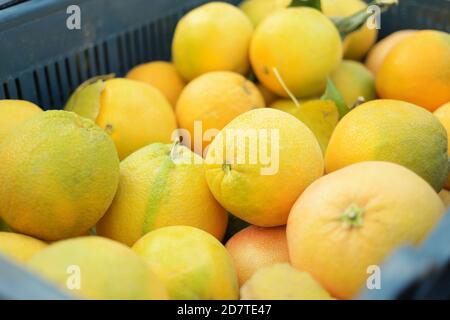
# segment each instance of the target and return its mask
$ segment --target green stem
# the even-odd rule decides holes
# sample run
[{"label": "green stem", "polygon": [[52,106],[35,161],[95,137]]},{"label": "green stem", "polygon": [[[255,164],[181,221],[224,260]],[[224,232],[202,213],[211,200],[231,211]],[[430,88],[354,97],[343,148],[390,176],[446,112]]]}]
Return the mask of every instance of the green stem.
[{"label": "green stem", "polygon": [[170,158],[173,162],[174,161],[176,156],[175,153],[177,148],[181,143],[179,137],[173,142],[173,143],[171,147],[171,149],[169,153]]},{"label": "green stem", "polygon": [[357,228],[362,226],[363,224],[363,219],[365,211],[363,208],[361,208],[354,204],[351,204],[344,212],[341,216],[340,219],[343,224],[344,229],[345,228],[352,228],[356,227]]},{"label": "green stem", "polygon": [[358,97],[355,102],[354,102],[352,106],[350,106],[350,109],[353,109],[362,104],[366,102],[365,98],[362,96],[358,96]]},{"label": "green stem", "polygon": [[350,110],[339,91],[335,86],[333,82],[329,76],[327,79],[327,84],[326,89],[324,94],[321,98],[321,100],[330,100],[334,102],[338,110],[339,115],[339,119],[345,116]]},{"label": "green stem", "polygon": [[[343,40],[346,36],[362,27],[366,23],[367,19],[374,15],[376,12],[369,12],[366,7],[350,16],[346,17],[332,17],[331,19],[334,23],[338,30],[340,34]],[[373,0],[368,4],[368,8],[369,7],[374,5],[380,7],[380,14],[388,10],[393,6],[398,4],[398,0]]]},{"label": "green stem", "polygon": [[294,103],[297,108],[301,107],[300,106],[300,104],[296,97],[293,94],[289,89],[282,78],[277,68],[275,67],[271,70],[273,71],[275,76],[282,87]]}]

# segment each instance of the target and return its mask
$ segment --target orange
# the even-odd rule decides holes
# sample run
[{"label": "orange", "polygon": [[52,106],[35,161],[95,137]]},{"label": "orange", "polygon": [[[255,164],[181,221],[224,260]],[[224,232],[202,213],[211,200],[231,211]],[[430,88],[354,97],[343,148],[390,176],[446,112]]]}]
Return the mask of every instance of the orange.
[{"label": "orange", "polygon": [[226,244],[226,248],[231,255],[237,270],[239,282],[241,286],[258,270],[264,267],[279,263],[289,262],[286,235],[286,230],[285,226],[269,228],[263,228],[255,226],[250,226],[235,234]]},{"label": "orange", "polygon": [[149,84],[160,90],[171,104],[174,108],[178,99],[178,98],[185,85],[184,81],[172,63],[163,61],[155,61],[139,65],[130,70],[126,76],[126,78],[144,82]]},{"label": "orange", "polygon": [[317,10],[305,7],[298,7],[278,10],[263,20],[255,31],[250,45],[250,58],[253,69],[259,81],[270,90],[283,97],[289,97],[275,74],[274,68],[278,71],[289,89],[297,97],[303,98],[322,94],[326,86],[326,77],[340,64],[342,57],[342,44],[338,31],[330,19]]},{"label": "orange", "polygon": [[[348,59],[357,60],[362,59],[376,41],[377,35],[377,29],[370,29],[365,23],[360,29],[348,35],[344,41],[344,58]],[[323,13],[330,17],[347,17],[367,7],[367,4],[361,0],[322,0],[321,3]]]},{"label": "orange", "polygon": [[342,96],[346,104],[350,108],[360,101],[361,98],[363,102],[372,100],[376,98],[375,79],[371,72],[362,64],[360,62],[348,60],[344,60],[336,70],[330,76],[337,89]]},{"label": "orange", "polygon": [[286,263],[276,264],[264,267],[257,271],[241,288],[241,300],[334,300],[329,294],[309,273],[299,271]]},{"label": "orange", "polygon": [[326,172],[332,172],[354,163],[365,161],[389,161],[405,166],[416,173],[428,182],[437,192],[441,190],[447,179],[448,161],[447,148],[448,140],[446,130],[431,113],[424,109],[406,102],[394,100],[374,100],[358,106],[340,120],[331,137],[325,156]]},{"label": "orange", "polygon": [[222,241],[227,225],[227,214],[214,198],[209,189],[205,177],[204,160],[185,146],[154,143],[137,151],[121,162],[120,169],[121,176],[118,191],[113,202],[105,215],[97,225],[96,229],[98,234],[121,242],[131,246],[141,237],[151,231],[162,227],[174,225],[188,225],[202,229],[210,233],[218,239]]},{"label": "orange", "polygon": [[250,19],[255,26],[256,27],[263,20],[269,15],[277,10],[285,8],[291,3],[291,0],[245,0],[240,3],[239,7]]},{"label": "orange", "polygon": [[173,61],[178,71],[186,81],[190,81],[204,73],[212,71],[232,71],[243,74],[246,74],[249,69],[248,52],[249,45],[253,30],[252,23],[244,13],[233,5],[223,2],[210,2],[194,9],[184,16],[178,23],[176,27],[172,45],[172,51]]},{"label": "orange", "polygon": [[25,121],[42,111],[39,107],[32,103],[27,101],[21,100],[0,100],[0,143],[6,136],[10,131]]},{"label": "orange", "polygon": [[48,245],[44,242],[39,240],[25,235],[9,232],[0,232],[0,253],[12,258],[20,262],[25,262],[31,258],[35,253],[45,248]]},{"label": "orange", "polygon": [[81,235],[93,227],[104,214],[113,200],[119,181],[119,159],[112,140],[103,130],[90,120],[79,116],[72,112],[62,111],[46,111],[35,116],[11,132],[0,145],[0,216],[13,230],[45,240],[58,240]]},{"label": "orange", "polygon": [[133,80],[119,78],[104,80],[95,78],[81,85],[70,98],[66,105],[65,110],[74,112],[93,121],[110,135],[114,142],[121,160],[142,147],[154,142],[169,143],[177,127],[174,111],[170,104],[160,91],[148,84]]},{"label": "orange", "polygon": [[400,30],[389,35],[374,45],[372,49],[368,53],[365,63],[368,69],[375,75],[377,74],[380,68],[388,53],[400,42],[404,39],[416,32],[416,30]]},{"label": "orange", "polygon": [[287,238],[290,258],[293,266],[298,269],[309,273],[333,296],[344,299],[352,298],[364,287],[369,276],[369,266],[380,266],[384,258],[400,246],[408,244],[420,245],[444,213],[443,203],[435,191],[421,178],[409,170],[399,165],[387,162],[362,162],[326,175],[315,182],[303,193],[292,208],[287,225]]},{"label": "orange", "polygon": [[378,94],[381,98],[388,99],[396,99],[410,102],[423,107],[431,111],[433,111],[450,100],[450,35],[444,32],[431,30],[427,30],[417,32],[398,43],[389,53],[386,57],[376,77],[376,86]]},{"label": "orange", "polygon": [[136,242],[132,249],[147,262],[155,274],[161,279],[168,289],[170,298],[177,300],[237,300],[239,293],[238,281],[232,259],[223,245],[215,238],[202,230],[188,226],[171,226],[158,229],[148,233]]},{"label": "orange", "polygon": [[[263,98],[261,94],[255,85],[240,74],[227,71],[218,71],[204,74],[188,84],[180,97],[176,107],[176,115],[180,128],[185,129],[189,135],[190,139],[184,138],[184,143],[193,150],[202,155],[204,150],[214,137],[222,128],[239,115],[255,108],[261,108],[265,106]],[[214,134],[207,137],[208,131]],[[197,133],[195,129],[197,123]]]},{"label": "orange", "polygon": [[231,213],[239,218],[252,224],[264,227],[280,226],[286,223],[290,208],[306,187],[323,174],[323,159],[320,147],[313,133],[300,121],[288,113],[270,108],[260,108],[242,114],[229,123],[219,134],[211,144],[206,157],[206,178],[211,191],[220,204]]},{"label": "orange", "polygon": [[[434,113],[434,114],[441,123],[445,128],[447,132],[447,136],[450,137],[450,101],[437,109]],[[445,187],[450,190],[450,175],[449,173]],[[448,139],[448,154],[450,157],[450,139]]]},{"label": "orange", "polygon": [[95,236],[89,236],[59,241],[36,253],[28,262],[30,268],[67,292],[83,299],[106,300],[141,300],[168,299],[168,293],[163,283],[151,270],[149,265],[129,248],[117,242],[108,239]]}]

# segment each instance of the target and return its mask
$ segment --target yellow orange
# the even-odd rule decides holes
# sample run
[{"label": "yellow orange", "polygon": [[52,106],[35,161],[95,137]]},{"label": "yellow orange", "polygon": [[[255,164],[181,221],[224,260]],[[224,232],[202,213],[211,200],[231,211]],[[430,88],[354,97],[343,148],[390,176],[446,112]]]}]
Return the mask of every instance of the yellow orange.
[{"label": "yellow orange", "polygon": [[284,263],[267,266],[257,271],[244,285],[241,289],[241,299],[244,300],[334,300],[311,275],[305,272],[301,272],[295,269],[288,264]]},{"label": "yellow orange", "polygon": [[426,180],[437,192],[441,190],[447,179],[448,161],[447,148],[448,140],[446,130],[431,113],[424,109],[406,102],[394,100],[373,100],[357,107],[345,116],[337,125],[331,137],[325,157],[326,172],[332,172],[354,163],[365,161],[389,161],[405,166]]},{"label": "yellow orange", "polygon": [[214,71],[232,71],[243,74],[247,73],[249,68],[248,53],[249,45],[253,30],[252,23],[244,13],[233,5],[223,2],[211,2],[196,8],[184,16],[177,24],[172,45],[172,51],[173,61],[179,72],[186,81],[190,81],[200,75],[207,72]]},{"label": "yellow orange", "polygon": [[[376,28],[369,28],[365,23],[360,29],[348,35],[344,41],[344,56],[346,59],[359,60],[363,58],[376,41],[377,35],[378,33]],[[347,17],[357,12],[366,8],[367,4],[361,0],[322,0],[321,3],[323,13],[330,17]]]},{"label": "yellow orange", "polygon": [[113,199],[119,180],[119,160],[112,139],[90,120],[81,117],[72,112],[62,111],[46,111],[35,116],[9,134],[0,146],[0,215],[11,228],[18,232],[46,240],[57,240],[80,235],[88,231],[103,216]]},{"label": "yellow orange", "polygon": [[359,62],[348,60],[344,60],[336,70],[330,75],[331,79],[342,96],[347,106],[351,108],[353,106],[362,98],[362,102],[372,100],[376,98],[375,79],[371,73],[364,65]]},{"label": "yellow orange", "polygon": [[286,8],[291,2],[291,0],[245,0],[240,3],[239,7],[250,19],[255,26],[256,26],[269,15],[276,11],[280,9]]},{"label": "yellow orange", "polygon": [[[204,74],[188,84],[180,97],[176,107],[176,115],[180,128],[187,130],[189,134],[190,139],[183,139],[184,143],[199,154],[202,155],[204,150],[209,144],[214,137],[222,128],[239,115],[255,108],[261,108],[265,106],[263,98],[256,86],[240,74],[227,71],[218,71]],[[207,137],[207,131],[214,133],[211,137]],[[200,126],[201,130],[196,132],[195,125]]]},{"label": "yellow orange", "polygon": [[120,165],[120,181],[118,191],[112,204],[105,215],[97,225],[96,231],[99,235],[114,239],[130,246],[148,232],[162,227],[174,225],[188,225],[202,229],[210,233],[218,239],[222,241],[227,225],[227,213],[217,202],[209,190],[204,173],[204,160],[186,147],[178,145],[168,145],[156,143],[143,148],[126,158]]},{"label": "yellow orange", "polygon": [[278,10],[263,20],[255,31],[250,45],[250,58],[253,69],[259,81],[270,90],[283,97],[288,97],[273,69],[277,69],[287,86],[295,96],[303,98],[322,94],[325,89],[327,75],[338,66],[342,58],[342,44],[338,31],[329,18],[317,10],[305,7],[298,7]]},{"label": "yellow orange", "polygon": [[133,245],[133,250],[149,264],[151,268],[166,285],[171,299],[193,300],[202,299],[207,299],[233,300],[238,298],[239,290],[236,273],[232,259],[223,245],[211,235],[199,229],[186,226],[172,226],[155,230],[145,235]]},{"label": "yellow orange", "polygon": [[241,219],[253,224],[264,227],[280,226],[286,223],[290,208],[297,198],[308,185],[323,174],[323,160],[320,147],[313,133],[300,121],[288,113],[270,108],[261,108],[244,113],[233,120],[221,131],[211,144],[206,157],[206,178],[211,191],[220,204],[227,210]]},{"label": "yellow orange", "polygon": [[0,253],[12,258],[20,262],[25,262],[29,260],[35,253],[45,248],[47,245],[46,243],[37,239],[24,235],[11,232],[0,232]]},{"label": "yellow orange", "polygon": [[147,263],[139,257],[129,248],[117,242],[108,239],[95,236],[90,236],[71,239],[57,242],[38,252],[29,260],[28,264],[31,269],[57,285],[69,293],[84,299],[117,300],[134,300],[167,299],[168,295],[165,286],[151,270]]},{"label": "yellow orange", "polygon": [[169,143],[177,126],[174,111],[170,104],[160,91],[148,84],[128,79],[117,78],[104,81],[99,79],[88,84],[80,86],[71,97],[64,109],[75,112],[94,121],[110,135],[114,142],[121,160],[133,152],[153,142]]},{"label": "yellow orange", "polygon": [[376,87],[379,96],[384,99],[396,99],[406,101],[423,107],[431,111],[433,111],[450,100],[450,35],[444,32],[432,30],[425,30],[416,32],[398,43],[389,53],[386,57],[376,77]]},{"label": "yellow orange", "polygon": [[176,69],[173,63],[162,61],[155,61],[139,65],[130,70],[126,76],[126,78],[147,83],[160,90],[171,104],[174,108],[178,99],[178,98],[185,85],[185,82]]},{"label": "yellow orange", "polygon": [[293,266],[298,269],[309,273],[334,297],[346,299],[354,297],[364,286],[370,274],[368,267],[373,266],[380,266],[384,258],[400,246],[408,244],[419,245],[443,215],[444,207],[437,193],[421,178],[411,171],[399,165],[387,162],[362,162],[326,175],[312,184],[301,196],[292,208],[287,225],[287,238],[290,258]]},{"label": "yellow orange", "polygon": [[4,139],[5,137],[11,130],[30,118],[43,111],[38,107],[38,106],[30,102],[22,100],[0,100],[0,144]]}]

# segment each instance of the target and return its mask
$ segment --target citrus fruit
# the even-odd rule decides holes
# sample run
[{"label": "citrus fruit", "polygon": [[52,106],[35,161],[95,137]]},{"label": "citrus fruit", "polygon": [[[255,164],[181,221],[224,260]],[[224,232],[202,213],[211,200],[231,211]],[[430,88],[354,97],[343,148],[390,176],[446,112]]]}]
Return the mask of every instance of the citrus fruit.
[{"label": "citrus fruit", "polygon": [[39,107],[32,103],[27,101],[21,100],[0,100],[0,144],[9,132],[20,124],[39,113],[43,111]]},{"label": "citrus fruit", "polygon": [[255,226],[250,226],[235,234],[226,244],[226,248],[232,257],[236,268],[240,285],[243,285],[255,272],[263,267],[279,263],[289,262],[286,235],[286,230],[285,226],[269,228],[263,228]]},{"label": "citrus fruit", "polygon": [[[360,29],[348,35],[344,41],[344,56],[346,59],[359,60],[363,58],[376,41],[378,32],[376,28],[371,29],[365,23]],[[321,3],[323,13],[330,17],[348,17],[361,10],[366,8],[368,5],[361,0],[322,0]]]},{"label": "citrus fruit", "polygon": [[373,100],[359,106],[346,115],[338,124],[331,137],[325,157],[326,172],[331,172],[357,162],[376,160],[393,162],[405,166],[423,178],[437,191],[441,190],[447,178],[447,134],[444,128],[431,113],[419,107],[406,102],[393,100]]},{"label": "citrus fruit", "polygon": [[405,244],[419,244],[443,215],[444,207],[437,193],[421,178],[408,169],[394,163],[373,161],[358,163],[324,176],[312,184],[301,196],[292,208],[287,225],[287,237],[290,259],[293,266],[312,275],[333,296],[339,298],[352,298],[362,289],[369,275],[368,266],[380,265],[385,257],[398,247]]},{"label": "citrus fruit", "polygon": [[319,95],[325,90],[327,75],[338,66],[342,58],[342,45],[339,33],[329,18],[317,10],[305,7],[297,7],[278,10],[263,20],[255,31],[250,45],[250,58],[253,69],[259,81],[270,90],[283,97],[288,97],[286,93],[275,74],[274,68],[279,72],[287,86],[296,97],[306,97]]},{"label": "citrus fruit", "polygon": [[163,61],[155,61],[139,65],[130,70],[126,76],[126,78],[147,83],[160,90],[171,104],[174,108],[178,99],[178,98],[185,85],[183,78],[179,74],[175,67],[172,63]]},{"label": "citrus fruit", "polygon": [[450,207],[450,191],[443,189],[439,194],[439,196],[443,202],[443,203],[445,207],[446,208]]},{"label": "citrus fruit", "polygon": [[25,262],[31,258],[35,253],[41,250],[48,245],[44,242],[39,240],[28,236],[11,232],[0,232],[0,253],[17,260],[21,262]]},{"label": "citrus fruit", "polygon": [[139,257],[129,248],[115,241],[95,236],[90,236],[66,240],[57,242],[38,252],[27,262],[31,269],[70,293],[85,299],[114,300],[131,300],[168,299],[167,291],[163,284],[151,270],[147,263]]},{"label": "citrus fruit", "polygon": [[241,115],[228,124],[213,141],[208,151],[206,159],[206,176],[209,187],[215,197],[224,208],[241,219],[253,224],[264,227],[280,226],[286,223],[289,210],[297,198],[308,185],[323,174],[323,159],[319,144],[311,131],[300,121],[288,113],[270,108],[254,109]]},{"label": "citrus fruit", "polygon": [[433,111],[450,100],[450,34],[444,32],[431,30],[426,30],[417,32],[404,39],[393,48],[386,57],[376,77],[376,86],[378,94],[381,98],[388,99],[397,99],[413,103],[429,110]]},{"label": "citrus fruit", "polygon": [[11,228],[18,232],[46,240],[56,240],[81,235],[91,228],[104,214],[112,201],[119,182],[119,160],[113,142],[109,136],[91,121],[66,111],[46,111],[35,116],[9,134],[0,146],[0,215]]},{"label": "citrus fruit", "polygon": [[322,286],[307,273],[298,271],[286,263],[268,266],[260,269],[247,281],[241,289],[241,299],[244,300],[333,300],[333,298],[322,287]]},{"label": "citrus fruit", "polygon": [[170,104],[160,91],[150,85],[134,80],[117,78],[108,80],[96,79],[80,86],[71,97],[64,110],[75,112],[94,121],[110,135],[116,146],[120,159],[124,159],[128,155],[146,145],[155,142],[170,143],[172,134],[177,126],[174,112]]},{"label": "citrus fruit", "polygon": [[374,45],[372,49],[368,53],[365,63],[367,68],[375,75],[377,74],[383,62],[387,55],[392,49],[397,44],[407,37],[415,33],[417,30],[400,30],[389,35]]},{"label": "citrus fruit", "polygon": [[355,105],[361,97],[363,102],[375,99],[376,98],[375,79],[371,72],[362,64],[358,62],[349,60],[344,60],[336,70],[331,75],[331,79],[342,96],[347,106],[351,107]]},{"label": "citrus fruit", "polygon": [[[202,156],[204,148],[209,144],[213,137],[207,137],[207,131],[217,134],[223,127],[240,114],[255,108],[260,108],[265,106],[264,100],[256,86],[250,81],[239,74],[227,71],[219,71],[203,74],[188,84],[180,97],[176,107],[176,115],[180,128],[187,130],[191,141],[185,140],[183,142]],[[195,131],[196,126],[200,126],[201,131]]]},{"label": "citrus fruit", "polygon": [[158,229],[148,233],[134,244],[133,250],[147,261],[153,270],[167,286],[171,299],[182,299],[189,300],[206,299],[210,300],[214,299],[229,300],[238,298],[238,282],[232,259],[223,245],[211,235],[199,229],[188,226],[172,226]]},{"label": "citrus fruit", "polygon": [[291,2],[291,0],[243,0],[239,6],[242,11],[246,14],[255,26],[256,26],[269,15],[276,11],[280,9],[286,8]]},{"label": "citrus fruit", "polygon": [[98,234],[121,242],[131,246],[146,233],[158,228],[174,225],[189,225],[205,230],[220,240],[223,238],[227,224],[227,213],[217,202],[209,190],[204,174],[204,160],[189,149],[180,145],[169,145],[154,143],[137,151],[121,162],[120,169],[121,176],[118,190],[113,202],[105,215],[97,225],[96,229]]},{"label": "citrus fruit", "polygon": [[282,99],[274,102],[271,107],[291,114],[304,123],[314,134],[321,147],[322,152],[325,153],[331,135],[339,120],[339,114],[337,109],[335,103],[329,100],[321,100],[317,99],[301,101],[298,107],[292,100],[286,99]]},{"label": "citrus fruit", "polygon": [[249,68],[248,53],[249,45],[253,30],[252,23],[242,11],[230,4],[222,2],[212,2],[201,6],[191,11],[182,18],[178,23],[176,27],[172,45],[172,54],[174,63],[178,70],[185,80],[189,81],[204,73],[212,71],[232,71],[243,74],[247,73]]},{"label": "citrus fruit", "polygon": [[[447,135],[449,138],[450,136],[450,101],[437,109],[434,113],[434,114],[444,127],[446,129]],[[445,187],[450,189],[450,175],[449,173]],[[448,154],[450,157],[450,139],[448,139]]]},{"label": "citrus fruit", "polygon": [[256,85],[260,92],[265,102],[265,105],[268,106],[280,98],[275,94],[261,84],[257,83],[259,84]]}]

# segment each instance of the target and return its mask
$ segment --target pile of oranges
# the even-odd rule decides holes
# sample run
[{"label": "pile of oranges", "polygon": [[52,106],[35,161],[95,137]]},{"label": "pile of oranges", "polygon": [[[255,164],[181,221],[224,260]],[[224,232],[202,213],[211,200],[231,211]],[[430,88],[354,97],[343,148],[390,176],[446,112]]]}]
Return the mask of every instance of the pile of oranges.
[{"label": "pile of oranges", "polygon": [[[0,219],[0,252],[67,291],[84,299],[351,299],[364,289],[372,266],[382,268],[383,259],[404,244],[420,245],[445,213],[449,199],[450,181],[448,159],[450,120],[450,34],[435,30],[401,30],[376,43],[377,30],[367,23],[367,5],[361,0],[342,0],[304,1],[246,0],[238,7],[222,2],[211,2],[191,10],[177,24],[172,45],[172,61],[152,61],[135,67],[123,78],[99,75],[78,87],[61,111],[45,111],[28,101],[0,100]],[[388,8],[396,2],[377,0],[373,3]],[[350,19],[355,25],[353,30],[342,29]]]}]

